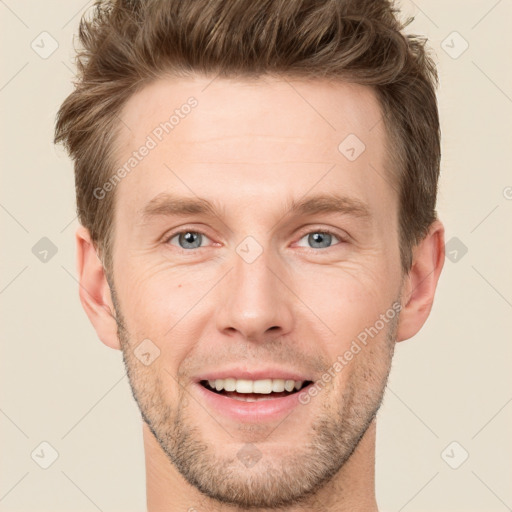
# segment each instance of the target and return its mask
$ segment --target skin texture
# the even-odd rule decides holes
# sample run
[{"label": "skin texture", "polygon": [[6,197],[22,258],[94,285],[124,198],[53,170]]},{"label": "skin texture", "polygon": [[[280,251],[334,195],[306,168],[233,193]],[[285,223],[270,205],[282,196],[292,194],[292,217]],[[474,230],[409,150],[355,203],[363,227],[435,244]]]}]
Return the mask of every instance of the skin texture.
[{"label": "skin texture", "polygon": [[[389,170],[385,168],[385,134],[378,103],[371,88],[345,83],[295,81],[266,77],[256,81],[198,77],[184,79],[163,78],[145,87],[130,99],[121,115],[124,125],[116,155],[121,166],[163,120],[193,95],[198,105],[116,186],[115,235],[113,249],[114,268],[110,286],[87,230],[80,226],[76,233],[81,302],[103,343],[122,352],[132,390],[142,414],[146,462],[148,511],[179,510],[216,511],[255,510],[312,511],[377,510],[374,489],[375,418],[386,384],[395,344],[416,334],[429,315],[444,259],[444,229],[440,220],[433,223],[427,236],[414,250],[411,272],[401,275],[398,229],[398,196]],[[204,404],[193,380],[203,373],[234,366],[248,370],[270,365],[292,369],[317,382],[360,334],[398,303],[402,311],[387,322],[308,404],[296,407],[281,421],[236,422]],[[139,213],[150,200],[164,192],[195,199],[204,197],[219,207],[218,215],[158,216],[145,221]],[[290,214],[291,201],[332,192],[364,202],[370,214],[367,219],[347,213]],[[337,148],[348,134],[356,134],[367,148],[355,161],[349,161]],[[147,338],[160,353],[150,365],[142,364],[133,350]],[[236,249],[250,235],[263,251],[249,264]],[[239,452],[250,445],[260,459],[250,468],[240,462]],[[178,233],[202,233],[193,249]],[[322,233],[331,229],[333,237],[320,238],[321,245],[315,245],[314,233]]]}]

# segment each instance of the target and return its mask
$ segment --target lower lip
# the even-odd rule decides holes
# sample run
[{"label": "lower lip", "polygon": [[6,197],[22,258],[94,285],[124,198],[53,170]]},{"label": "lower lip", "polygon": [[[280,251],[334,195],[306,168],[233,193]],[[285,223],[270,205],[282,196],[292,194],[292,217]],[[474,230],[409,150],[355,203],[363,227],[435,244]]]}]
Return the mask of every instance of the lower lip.
[{"label": "lower lip", "polygon": [[232,398],[210,391],[198,382],[195,385],[201,398],[214,413],[219,413],[236,421],[248,422],[269,421],[279,419],[288,414],[295,408],[300,405],[299,398],[300,393],[304,392],[311,384],[301,389],[300,391],[284,397],[248,402]]}]

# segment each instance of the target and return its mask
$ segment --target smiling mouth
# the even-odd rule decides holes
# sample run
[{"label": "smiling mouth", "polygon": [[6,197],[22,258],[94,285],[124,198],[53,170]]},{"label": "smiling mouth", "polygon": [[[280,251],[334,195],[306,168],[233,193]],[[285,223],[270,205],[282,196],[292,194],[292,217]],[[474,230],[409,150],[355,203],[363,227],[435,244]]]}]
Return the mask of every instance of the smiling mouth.
[{"label": "smiling mouth", "polygon": [[229,379],[218,379],[216,380],[201,380],[199,383],[206,389],[211,392],[240,401],[251,402],[276,399],[290,396],[297,393],[313,382],[311,381],[298,381],[278,379],[268,379],[256,381]]}]

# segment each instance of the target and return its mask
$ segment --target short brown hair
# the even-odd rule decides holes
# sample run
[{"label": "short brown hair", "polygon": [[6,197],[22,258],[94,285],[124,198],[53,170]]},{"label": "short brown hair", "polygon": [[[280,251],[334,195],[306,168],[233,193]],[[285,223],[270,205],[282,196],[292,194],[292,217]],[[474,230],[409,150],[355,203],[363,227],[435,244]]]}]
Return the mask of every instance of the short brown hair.
[{"label": "short brown hair", "polygon": [[199,74],[227,77],[256,77],[263,74],[308,79],[336,79],[373,87],[381,106],[387,135],[387,148],[393,182],[399,197],[400,256],[403,271],[409,272],[412,261],[412,248],[423,239],[437,215],[435,210],[440,161],[440,131],[435,90],[438,84],[436,68],[425,44],[426,38],[401,32],[414,18],[399,22],[392,0],[96,0],[92,18],[81,17],[78,35],[82,46],[76,57],[78,72],[74,90],[64,101],[57,115],[54,143],[63,142],[74,161],[77,211],[80,223],[88,228],[108,274],[112,268],[111,250],[115,193],[109,193],[99,201],[93,191],[106,182],[116,169],[113,153],[120,126],[119,114],[131,96],[150,82],[165,76],[186,77]]}]

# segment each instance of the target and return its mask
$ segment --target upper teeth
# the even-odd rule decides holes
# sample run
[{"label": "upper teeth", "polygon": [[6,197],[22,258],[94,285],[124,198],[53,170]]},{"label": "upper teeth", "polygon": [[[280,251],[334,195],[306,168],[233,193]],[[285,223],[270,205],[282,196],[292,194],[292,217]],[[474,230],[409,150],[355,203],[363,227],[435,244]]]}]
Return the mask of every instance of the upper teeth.
[{"label": "upper teeth", "polygon": [[294,389],[299,390],[305,381],[299,381],[279,379],[248,380],[244,379],[227,378],[225,379],[208,380],[209,386],[219,391],[223,390],[228,391],[235,391],[239,393],[252,393],[269,394],[272,392],[282,392],[285,390],[290,392]]}]

